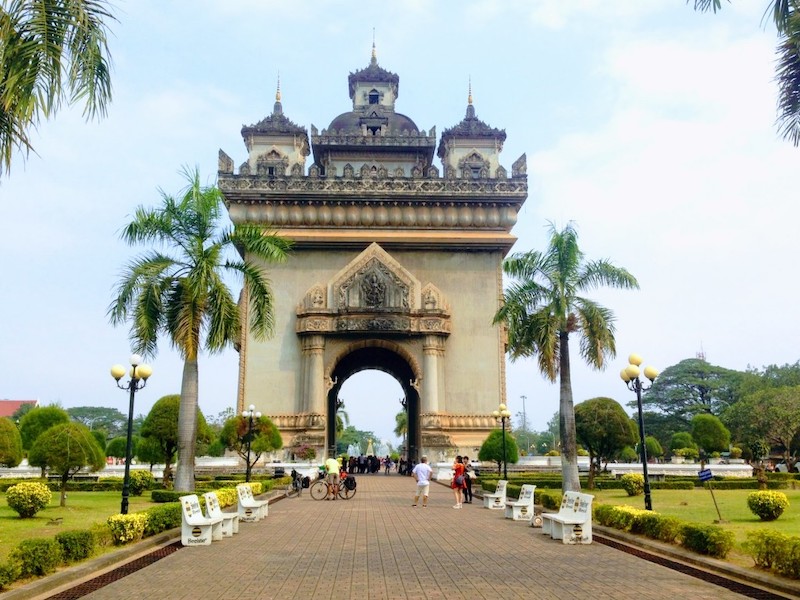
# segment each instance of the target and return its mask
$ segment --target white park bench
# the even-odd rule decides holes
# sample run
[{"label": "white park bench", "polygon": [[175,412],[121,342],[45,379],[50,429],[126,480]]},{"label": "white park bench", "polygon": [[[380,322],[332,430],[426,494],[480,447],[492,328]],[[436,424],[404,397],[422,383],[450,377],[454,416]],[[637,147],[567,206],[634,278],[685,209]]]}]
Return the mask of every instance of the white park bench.
[{"label": "white park bench", "polygon": [[505,508],[506,496],[506,487],[508,482],[505,480],[499,480],[497,486],[495,493],[483,493],[484,508],[502,510]]},{"label": "white park bench", "polygon": [[560,539],[565,544],[589,544],[592,540],[592,501],[594,496],[577,492],[568,491],[564,494],[559,513],[543,513],[542,532],[550,535],[552,539]]},{"label": "white park bench", "polygon": [[531,484],[523,484],[520,490],[519,498],[516,500],[507,500],[505,504],[505,518],[515,520],[522,520],[527,521],[532,519],[534,512],[534,493],[536,486]]},{"label": "white park bench", "polygon": [[222,518],[210,518],[203,515],[197,495],[192,494],[179,498],[182,508],[181,542],[185,546],[210,545],[212,541],[222,540]]},{"label": "white park bench", "polygon": [[268,500],[257,500],[254,498],[251,486],[247,484],[237,484],[238,508],[239,521],[244,522],[255,522],[268,516]]},{"label": "white park bench", "polygon": [[222,512],[219,501],[215,492],[209,492],[202,494],[205,500],[206,514],[208,518],[222,518],[222,531],[223,537],[231,537],[238,532],[239,515],[236,513]]}]

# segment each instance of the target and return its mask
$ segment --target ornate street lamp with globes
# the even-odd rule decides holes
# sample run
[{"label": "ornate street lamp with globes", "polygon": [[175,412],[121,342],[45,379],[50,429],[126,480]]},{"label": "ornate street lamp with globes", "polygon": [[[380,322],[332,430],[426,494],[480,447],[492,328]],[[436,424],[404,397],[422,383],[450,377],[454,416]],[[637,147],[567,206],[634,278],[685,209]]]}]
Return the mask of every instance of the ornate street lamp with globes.
[{"label": "ornate street lamp with globes", "polygon": [[510,418],[511,414],[507,409],[505,404],[501,403],[498,407],[492,414],[496,419],[500,419],[502,423],[502,438],[503,470],[503,476],[506,481],[508,479],[507,475],[506,440],[506,421]]},{"label": "ornate street lamp with globes", "polygon": [[249,409],[242,412],[243,417],[248,420],[248,429],[246,442],[247,444],[247,449],[246,482],[250,482],[251,474],[251,446],[253,435],[254,422],[261,418],[261,413],[256,411],[255,410],[255,406],[251,404],[248,408]]},{"label": "ornate street lamp with globes", "polygon": [[130,483],[130,466],[132,459],[132,430],[135,394],[139,390],[145,387],[148,379],[152,373],[152,368],[142,362],[142,358],[137,354],[132,354],[129,359],[131,366],[129,373],[130,381],[124,385],[119,382],[129,370],[120,363],[111,367],[111,375],[116,380],[118,388],[129,391],[129,408],[127,430],[125,464],[121,508],[121,514],[128,514]]},{"label": "ornate street lamp with globes", "polygon": [[644,370],[644,376],[650,381],[651,385],[645,388],[640,378],[642,359],[638,354],[631,354],[628,359],[630,364],[626,368],[621,371],[620,376],[630,390],[635,392],[637,400],[638,421],[640,442],[640,455],[642,463],[644,482],[644,498],[646,510],[652,510],[651,491],[647,465],[647,454],[645,442],[645,438],[642,403],[642,394],[650,389],[659,372],[653,366],[647,366]]}]

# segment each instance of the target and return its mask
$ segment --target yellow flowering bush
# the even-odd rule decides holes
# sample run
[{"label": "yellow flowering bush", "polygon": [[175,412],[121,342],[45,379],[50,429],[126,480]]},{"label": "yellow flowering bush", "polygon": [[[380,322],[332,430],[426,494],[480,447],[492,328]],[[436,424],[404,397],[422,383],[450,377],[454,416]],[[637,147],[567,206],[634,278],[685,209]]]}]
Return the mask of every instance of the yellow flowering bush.
[{"label": "yellow flowering bush", "polygon": [[125,515],[121,514],[112,516],[107,519],[107,523],[110,529],[114,543],[118,545],[123,545],[131,542],[140,540],[143,536],[144,531],[148,521],[148,516],[144,513],[137,513]]},{"label": "yellow flowering bush", "polygon": [[30,518],[49,504],[52,496],[51,492],[47,485],[37,482],[22,482],[9,488],[6,493],[6,499],[9,506],[23,518]]}]

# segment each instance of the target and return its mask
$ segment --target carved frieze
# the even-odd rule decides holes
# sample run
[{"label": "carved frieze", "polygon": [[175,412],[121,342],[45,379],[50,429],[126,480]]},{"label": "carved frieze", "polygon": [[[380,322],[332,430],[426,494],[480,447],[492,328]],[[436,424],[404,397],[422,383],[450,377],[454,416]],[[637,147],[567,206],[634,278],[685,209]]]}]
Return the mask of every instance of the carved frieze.
[{"label": "carved frieze", "polygon": [[381,333],[390,333],[408,335],[449,335],[451,331],[451,324],[449,315],[433,317],[422,317],[415,310],[410,314],[354,314],[343,315],[329,314],[325,315],[299,314],[296,323],[296,333],[301,334],[347,334],[368,332]]}]

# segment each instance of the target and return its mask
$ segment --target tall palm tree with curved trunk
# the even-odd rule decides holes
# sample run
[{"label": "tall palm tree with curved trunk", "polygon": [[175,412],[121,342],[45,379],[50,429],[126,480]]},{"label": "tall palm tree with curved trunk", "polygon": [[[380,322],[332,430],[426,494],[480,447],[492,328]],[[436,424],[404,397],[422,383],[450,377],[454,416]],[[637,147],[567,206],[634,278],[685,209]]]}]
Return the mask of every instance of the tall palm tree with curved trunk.
[{"label": "tall palm tree with curved trunk", "polygon": [[[125,269],[118,284],[116,296],[109,309],[112,325],[131,320],[130,335],[135,351],[148,355],[156,354],[159,335],[165,334],[184,360],[179,417],[179,441],[175,488],[182,491],[194,489],[194,454],[197,424],[198,390],[198,357],[202,346],[210,353],[219,352],[239,341],[245,324],[257,338],[263,339],[271,334],[274,326],[273,297],[270,284],[258,263],[285,261],[290,247],[289,241],[251,224],[240,224],[233,229],[221,226],[224,213],[221,194],[216,186],[202,186],[197,170],[183,169],[187,185],[177,198],[160,191],[162,203],[158,208],[138,207],[132,221],[123,229],[122,239],[132,245],[153,244],[160,246],[133,260]],[[243,280],[242,307],[238,305],[222,276],[226,273],[237,275]],[[233,250],[240,251],[243,261]]]},{"label": "tall palm tree with curved trunk", "polygon": [[578,335],[580,357],[593,368],[603,369],[607,359],[615,356],[614,317],[610,310],[581,295],[600,286],[633,289],[638,288],[638,282],[627,270],[615,266],[606,260],[586,261],[578,245],[576,231],[571,222],[559,232],[551,222],[549,246],[545,252],[531,251],[512,255],[503,264],[504,273],[513,279],[504,294],[504,303],[494,317],[494,324],[503,323],[508,327],[508,351],[513,359],[536,356],[541,373],[552,382],[560,379],[560,399],[559,420],[564,491],[580,491],[577,462],[577,447],[569,349],[570,334]]},{"label": "tall palm tree with curved trunk", "polygon": [[62,103],[84,102],[84,115],[88,118],[104,116],[111,97],[110,59],[107,43],[107,21],[116,20],[104,0],[9,0],[0,3],[0,173],[9,171],[14,150],[19,149],[25,155],[33,149],[28,133],[31,127],[36,127],[41,119],[51,117]]}]

